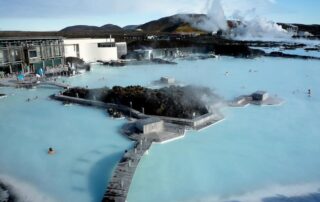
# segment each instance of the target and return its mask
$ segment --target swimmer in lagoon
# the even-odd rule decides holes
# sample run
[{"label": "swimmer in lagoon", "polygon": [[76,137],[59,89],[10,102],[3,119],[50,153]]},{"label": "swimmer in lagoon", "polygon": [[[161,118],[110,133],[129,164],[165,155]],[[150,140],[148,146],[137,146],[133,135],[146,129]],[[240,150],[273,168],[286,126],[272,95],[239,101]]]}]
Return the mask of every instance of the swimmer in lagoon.
[{"label": "swimmer in lagoon", "polygon": [[55,149],[54,151],[52,147],[51,146],[48,150],[48,154],[50,155],[55,154]]},{"label": "swimmer in lagoon", "polygon": [[311,97],[311,89],[308,89],[308,96]]}]

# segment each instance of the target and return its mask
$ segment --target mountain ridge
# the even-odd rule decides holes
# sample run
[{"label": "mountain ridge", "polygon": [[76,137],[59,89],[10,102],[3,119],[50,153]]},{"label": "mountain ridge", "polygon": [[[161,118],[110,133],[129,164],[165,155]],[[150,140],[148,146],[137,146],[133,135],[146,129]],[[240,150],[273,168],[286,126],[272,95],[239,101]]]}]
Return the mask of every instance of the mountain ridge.
[{"label": "mountain ridge", "polygon": [[[100,27],[96,26],[86,25],[80,25],[70,26],[63,29],[58,32],[68,33],[86,31],[92,32],[96,31],[115,32],[120,32],[137,31],[149,33],[207,33],[209,32],[200,29],[193,25],[203,22],[208,17],[204,14],[177,14],[169,16],[150,21],[140,25],[130,25],[122,27],[112,24],[107,24]],[[298,23],[276,23],[286,29],[292,25],[298,27],[299,31],[308,32],[315,36],[320,37],[320,25],[314,24],[311,25]],[[228,25],[230,28],[237,24],[235,21],[228,20]],[[192,24],[188,23],[190,22],[195,22]]]}]

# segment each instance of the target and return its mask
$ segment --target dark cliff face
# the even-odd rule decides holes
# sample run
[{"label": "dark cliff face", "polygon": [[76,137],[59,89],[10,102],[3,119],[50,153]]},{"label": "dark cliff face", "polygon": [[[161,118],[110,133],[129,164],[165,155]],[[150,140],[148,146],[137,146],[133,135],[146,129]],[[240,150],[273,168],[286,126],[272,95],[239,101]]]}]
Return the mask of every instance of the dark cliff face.
[{"label": "dark cliff face", "polygon": [[211,97],[215,97],[211,90],[207,88],[190,86],[182,87],[175,86],[158,89],[150,89],[139,86],[132,86],[124,87],[116,86],[111,89],[105,88],[91,90],[82,88],[74,88],[64,92],[64,95],[75,97],[77,93],[79,98],[90,99],[95,98],[106,103],[113,103],[130,107],[132,102],[132,108],[141,112],[143,107],[145,112],[145,113],[151,115],[166,116],[180,118],[193,118],[193,115],[199,116],[208,113],[208,110],[205,102],[203,101],[202,96]]}]

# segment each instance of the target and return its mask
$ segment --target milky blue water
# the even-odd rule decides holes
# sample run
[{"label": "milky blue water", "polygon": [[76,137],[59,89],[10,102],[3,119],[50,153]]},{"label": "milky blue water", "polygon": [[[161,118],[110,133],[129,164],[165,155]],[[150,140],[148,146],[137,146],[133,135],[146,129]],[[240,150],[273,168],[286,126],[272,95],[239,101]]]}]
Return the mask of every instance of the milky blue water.
[{"label": "milky blue water", "polygon": [[[33,90],[0,88],[1,93],[8,93],[8,98],[0,100],[0,180],[15,186],[18,191],[24,195],[24,199],[31,202],[61,201],[100,201],[104,193],[107,182],[113,168],[122,156],[124,150],[131,147],[132,143],[117,133],[124,121],[115,121],[107,117],[106,112],[98,109],[74,105],[67,108],[57,101],[48,100],[48,96],[57,90],[39,89]],[[47,152],[49,147],[53,147],[56,151],[55,155],[49,156]],[[38,99],[26,103],[27,98],[34,99],[38,95]]]},{"label": "milky blue water", "polygon": [[[320,61],[261,58],[251,60],[223,57],[219,59],[192,61],[178,61],[178,65],[159,65],[133,66],[121,68],[108,68],[96,65],[90,73],[63,80],[73,85],[94,87],[138,84],[152,88],[152,82],[163,76],[172,76],[182,84],[192,84],[210,87],[227,100],[243,94],[248,94],[258,90],[267,90],[271,95],[283,98],[285,102],[282,106],[270,107],[222,108],[227,120],[199,132],[189,132],[185,138],[167,144],[153,145],[148,155],[144,156],[136,172],[129,192],[128,201],[144,202],[154,201],[258,201],[281,194],[289,197],[318,192],[320,187],[320,149],[319,145],[320,91]],[[103,110],[75,105],[66,108],[59,102],[48,100],[47,96],[58,91],[53,89],[20,90],[4,88],[0,88],[1,92],[14,94],[0,101],[0,177],[32,187],[47,198],[58,201],[100,201],[109,176],[124,150],[132,146],[131,142],[122,137],[118,132],[119,127],[125,122],[108,118]],[[45,151],[51,146],[58,150],[54,156],[48,156]],[[26,98],[40,96],[37,100],[26,102]],[[313,96],[308,97],[306,93],[310,88]]]}]

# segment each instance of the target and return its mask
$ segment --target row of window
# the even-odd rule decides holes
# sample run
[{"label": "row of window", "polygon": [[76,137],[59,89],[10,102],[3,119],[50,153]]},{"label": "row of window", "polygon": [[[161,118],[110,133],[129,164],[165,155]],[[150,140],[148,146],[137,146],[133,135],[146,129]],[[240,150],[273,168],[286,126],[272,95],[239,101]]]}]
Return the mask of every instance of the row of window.
[{"label": "row of window", "polygon": [[[47,47],[35,47],[31,50],[28,50],[26,54],[29,59],[32,60],[39,58],[45,59],[46,58],[50,58],[58,56],[62,56],[62,50],[60,46],[49,46]],[[23,60],[24,50],[21,48],[12,48],[10,49],[0,49],[0,63],[18,62]]]},{"label": "row of window", "polygon": [[7,63],[11,61],[21,61],[22,59],[22,51],[19,49],[11,49],[13,50],[8,51],[10,50],[0,50],[0,63]]},{"label": "row of window", "polygon": [[115,43],[105,42],[103,43],[98,43],[98,48],[112,47],[115,47]]},{"label": "row of window", "polygon": [[43,47],[37,46],[39,47],[35,47],[33,50],[29,50],[29,56],[31,59],[34,58],[42,57],[43,58],[48,58],[57,56],[61,56],[62,55],[62,51],[60,46],[41,46]]}]

